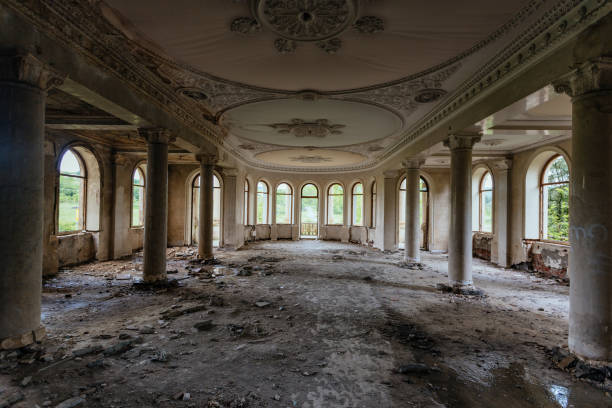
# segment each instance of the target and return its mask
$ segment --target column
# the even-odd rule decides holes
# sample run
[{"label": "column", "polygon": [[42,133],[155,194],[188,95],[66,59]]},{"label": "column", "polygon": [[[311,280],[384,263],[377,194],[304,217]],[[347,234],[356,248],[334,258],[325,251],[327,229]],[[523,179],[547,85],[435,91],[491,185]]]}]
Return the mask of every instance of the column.
[{"label": "column", "polygon": [[[383,222],[381,226],[377,226],[377,235],[382,241],[382,250],[393,250],[397,249],[397,220],[396,213],[397,211],[398,171],[386,171],[384,174],[384,180],[381,192],[378,193],[378,198],[383,200]],[[382,234],[382,240],[380,237]]]},{"label": "column", "polygon": [[571,351],[584,358],[596,360],[612,360],[612,132],[612,58],[602,58],[582,65],[562,84],[557,84],[555,89],[564,91],[572,96],[573,112],[572,160],[570,172],[570,237],[571,250],[569,260],[570,294],[569,346]]},{"label": "column", "polygon": [[504,159],[491,163],[494,170],[494,220],[493,224],[494,230],[494,235],[492,245],[491,261],[502,267],[506,268],[511,266],[509,259],[509,250],[511,218],[511,202],[512,198],[511,191],[511,177],[512,159]]},{"label": "column", "polygon": [[472,201],[471,190],[472,148],[475,143],[480,140],[480,136],[473,134],[457,134],[450,136],[443,144],[451,149],[451,173],[450,177],[451,191],[451,203],[449,249],[449,260],[448,264],[450,285],[459,290],[473,288],[472,273]]},{"label": "column", "polygon": [[404,162],[406,181],[406,195],[405,218],[405,239],[404,262],[409,263],[420,262],[420,177],[420,168],[425,161],[418,159],[411,159]]},{"label": "column", "polygon": [[238,170],[229,168],[223,170],[222,176],[223,178],[223,186],[222,213],[223,247],[231,249],[234,249],[240,246],[240,239],[244,236],[238,232],[243,231],[242,222],[238,216],[243,212],[237,207],[238,199],[237,193],[243,195],[244,184],[238,185]]},{"label": "column", "polygon": [[0,56],[0,232],[0,257],[2,264],[0,275],[0,350],[23,347],[44,337],[44,330],[41,326],[41,292],[42,282],[44,203],[44,138],[46,90],[61,83],[62,79],[31,55]]},{"label": "column", "polygon": [[167,129],[157,128],[139,129],[140,134],[147,140],[147,163],[145,207],[144,254],[143,279],[145,283],[156,283],[166,281],[167,221],[168,195],[168,145],[172,140],[170,133]]},{"label": "column", "polygon": [[214,200],[213,169],[217,159],[216,155],[206,154],[201,154],[196,157],[200,162],[200,190],[199,213],[199,219],[200,225],[198,233],[198,257],[205,260],[213,258],[213,222]]}]

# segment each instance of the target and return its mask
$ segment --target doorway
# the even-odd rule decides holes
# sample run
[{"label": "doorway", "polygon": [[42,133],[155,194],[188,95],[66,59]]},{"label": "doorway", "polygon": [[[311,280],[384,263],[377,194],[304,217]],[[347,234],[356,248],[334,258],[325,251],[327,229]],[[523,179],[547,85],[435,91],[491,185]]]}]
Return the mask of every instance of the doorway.
[{"label": "doorway", "polygon": [[300,238],[305,239],[317,239],[318,235],[319,209],[319,199],[318,188],[312,184],[307,184],[302,187],[300,205],[301,205],[300,230]]}]

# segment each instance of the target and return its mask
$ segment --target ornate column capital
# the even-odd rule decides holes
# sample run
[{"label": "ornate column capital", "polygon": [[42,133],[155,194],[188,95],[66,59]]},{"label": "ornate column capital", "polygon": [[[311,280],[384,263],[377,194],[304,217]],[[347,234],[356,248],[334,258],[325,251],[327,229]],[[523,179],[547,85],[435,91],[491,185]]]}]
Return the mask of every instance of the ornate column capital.
[{"label": "ornate column capital", "polygon": [[558,93],[566,93],[572,98],[581,96],[590,93],[602,91],[612,91],[612,57],[601,57],[597,59],[583,63],[576,68],[570,73],[557,81],[553,82],[554,89]]},{"label": "ornate column capital", "polygon": [[215,165],[218,161],[218,155],[215,153],[206,152],[202,152],[195,155],[197,162],[198,160],[201,164],[208,165]]},{"label": "ornate column capital", "polygon": [[236,168],[223,168],[222,171],[223,176],[226,177],[237,177],[239,172],[238,171]]},{"label": "ornate column capital", "polygon": [[421,158],[410,158],[402,161],[402,167],[405,169],[419,169],[424,165],[425,161],[425,159]]},{"label": "ornate column capital", "polygon": [[491,164],[495,169],[504,171],[509,170],[512,168],[512,159],[502,159],[504,160],[499,160],[491,162]]},{"label": "ornate column capital", "polygon": [[172,142],[176,139],[171,133],[168,129],[162,128],[139,128],[138,131],[139,135],[145,139],[148,143],[157,144],[168,144]]},{"label": "ornate column capital", "polygon": [[29,53],[17,53],[13,55],[0,55],[0,82],[7,82],[24,83],[45,91],[62,84],[65,77]]},{"label": "ornate column capital", "polygon": [[458,133],[451,135],[444,142],[444,146],[448,147],[451,150],[471,150],[475,144],[481,140],[482,135],[477,133]]}]

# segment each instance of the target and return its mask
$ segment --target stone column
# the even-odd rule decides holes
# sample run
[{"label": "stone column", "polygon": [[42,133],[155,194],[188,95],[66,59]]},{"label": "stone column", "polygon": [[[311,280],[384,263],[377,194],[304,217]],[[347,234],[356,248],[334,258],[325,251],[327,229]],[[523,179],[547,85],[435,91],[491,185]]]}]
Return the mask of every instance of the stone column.
[{"label": "stone column", "polygon": [[584,63],[562,83],[555,86],[558,91],[564,91],[572,96],[573,112],[572,160],[570,172],[570,229],[569,234],[571,249],[569,260],[570,296],[569,345],[571,351],[582,357],[595,360],[612,360],[612,58],[602,58],[592,62]]},{"label": "stone column", "polygon": [[213,214],[214,206],[213,197],[214,199],[213,169],[217,159],[216,155],[202,154],[196,157],[200,162],[200,190],[199,213],[199,223],[198,240],[199,244],[198,249],[198,257],[205,260],[213,258]]},{"label": "stone column", "polygon": [[238,235],[239,228],[242,229],[242,223],[238,217],[242,212],[237,206],[238,200],[237,193],[243,194],[243,185],[238,186],[238,171],[235,169],[228,168],[223,170],[223,182],[222,213],[223,247],[231,249],[235,249],[240,246],[240,240],[242,235]]},{"label": "stone column", "polygon": [[450,285],[458,290],[473,288],[472,273],[472,199],[471,190],[472,176],[471,172],[472,166],[472,149],[474,144],[480,140],[480,136],[472,134],[458,134],[450,136],[443,144],[451,149],[451,203],[449,249],[449,260],[448,264]]},{"label": "stone column", "polygon": [[43,250],[44,196],[44,139],[46,90],[61,83],[62,79],[31,55],[0,56],[0,232],[0,257],[2,264],[0,275],[0,350],[23,347],[44,337],[44,329],[41,325],[41,297]]},{"label": "stone column", "polygon": [[145,205],[144,254],[143,279],[145,283],[154,283],[166,281],[167,222],[168,194],[168,145],[172,140],[170,133],[167,129],[155,128],[139,129],[140,134],[147,140],[147,176]]},{"label": "stone column", "polygon": [[491,163],[494,171],[494,197],[493,201],[494,205],[494,224],[491,261],[504,268],[511,266],[509,260],[509,239],[511,220],[511,177],[512,159],[505,159]]},{"label": "stone column", "polygon": [[420,177],[420,169],[424,162],[422,159],[411,159],[404,162],[406,181],[406,195],[405,218],[405,239],[404,262],[409,263],[420,262]]},{"label": "stone column", "polygon": [[382,242],[382,250],[393,250],[397,249],[397,205],[398,199],[397,195],[398,191],[398,171],[386,171],[384,174],[384,180],[381,191],[378,194],[378,199],[383,199],[382,225],[377,226],[377,235]]}]

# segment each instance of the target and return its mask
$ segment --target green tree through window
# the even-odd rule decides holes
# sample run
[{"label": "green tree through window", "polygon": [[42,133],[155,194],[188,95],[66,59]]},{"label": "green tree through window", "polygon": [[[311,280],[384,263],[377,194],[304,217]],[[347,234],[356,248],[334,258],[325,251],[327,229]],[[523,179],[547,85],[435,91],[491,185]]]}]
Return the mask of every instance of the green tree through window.
[{"label": "green tree through window", "polygon": [[569,169],[566,162],[562,156],[554,156],[546,167],[542,177],[541,188],[541,239],[565,242],[568,241],[569,223]]},{"label": "green tree through window", "polygon": [[339,184],[332,184],[328,190],[327,225],[344,225],[344,192],[343,187]]},{"label": "green tree through window", "polygon": [[74,151],[69,149],[63,155],[60,162],[59,195],[58,224],[58,232],[64,232],[81,231],[84,227],[84,207],[85,185],[85,172],[80,158]]}]

